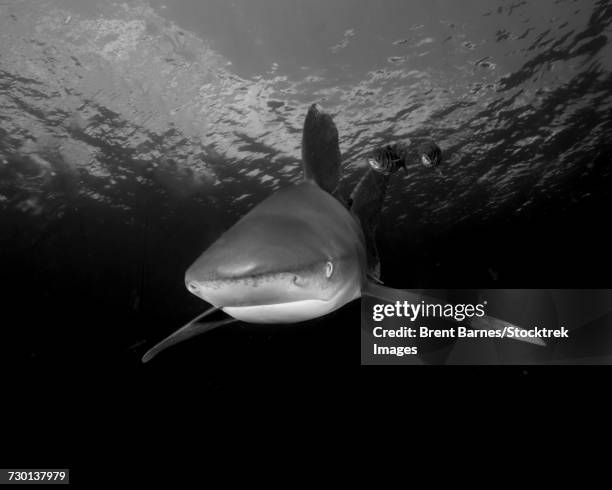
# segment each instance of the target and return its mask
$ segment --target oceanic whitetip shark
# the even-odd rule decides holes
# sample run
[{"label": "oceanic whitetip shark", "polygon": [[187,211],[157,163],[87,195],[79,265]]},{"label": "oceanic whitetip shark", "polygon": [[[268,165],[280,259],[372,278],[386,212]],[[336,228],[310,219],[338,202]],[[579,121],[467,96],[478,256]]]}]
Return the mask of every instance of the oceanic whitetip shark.
[{"label": "oceanic whitetip shark", "polygon": [[[337,129],[331,117],[315,105],[311,105],[305,120],[302,140],[303,182],[278,191],[256,206],[218,239],[184,273],[187,290],[213,306],[152,348],[141,359],[145,363],[167,347],[212,329],[238,320],[258,324],[287,324],[305,321],[325,315],[360,297],[368,295],[387,301],[408,300],[419,303],[423,300],[438,304],[440,300],[407,291],[387,288],[369,278],[365,237],[359,217],[333,195],[340,178],[340,154]],[[472,320],[472,328],[502,329],[511,324],[489,317]],[[219,308],[231,317],[215,322],[198,322]]]}]

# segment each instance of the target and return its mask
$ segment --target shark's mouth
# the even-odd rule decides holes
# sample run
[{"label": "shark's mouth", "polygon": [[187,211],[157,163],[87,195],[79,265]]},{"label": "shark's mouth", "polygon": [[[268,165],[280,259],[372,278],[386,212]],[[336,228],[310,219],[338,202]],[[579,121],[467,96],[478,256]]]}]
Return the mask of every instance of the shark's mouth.
[{"label": "shark's mouth", "polygon": [[239,320],[251,323],[293,323],[313,319],[331,312],[355,298],[359,297],[361,287],[350,280],[338,287],[332,287],[331,283],[326,283],[292,273],[276,273],[254,277],[237,278],[209,281],[187,281],[186,284],[189,291],[204,300],[221,309],[231,316]]},{"label": "shark's mouth", "polygon": [[334,288],[319,281],[314,281],[310,276],[283,272],[236,278],[221,278],[212,280],[200,281],[187,280],[186,285],[188,290],[202,299],[220,308],[235,307],[245,307],[298,302],[306,300],[327,301],[331,300],[335,294]]}]

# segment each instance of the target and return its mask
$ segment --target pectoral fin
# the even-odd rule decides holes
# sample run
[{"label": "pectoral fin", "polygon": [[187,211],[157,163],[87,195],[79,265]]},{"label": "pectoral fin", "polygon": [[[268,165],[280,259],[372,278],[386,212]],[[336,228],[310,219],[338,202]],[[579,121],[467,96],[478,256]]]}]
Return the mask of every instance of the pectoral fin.
[{"label": "pectoral fin", "polygon": [[217,308],[211,308],[195,318],[147,351],[142,358],[143,363],[148,362],[160,352],[173,345],[219,327],[236,321],[236,319],[230,317],[216,322],[199,322],[197,321],[217,310]]},{"label": "pectoral fin", "polygon": [[[473,317],[470,323],[470,327],[475,330],[495,330],[503,332],[506,329],[512,327],[516,330],[521,331],[526,331],[523,329],[506,321],[488,316],[483,317],[479,318]],[[518,340],[540,346],[546,346],[546,343],[542,340],[538,338],[522,337],[508,337],[514,340]]]},{"label": "pectoral fin", "polygon": [[393,289],[382,285],[369,279],[362,291],[362,296],[369,296],[389,302],[402,301],[407,301],[410,303],[417,303],[423,300],[431,299],[437,303],[441,301],[434,298],[428,298],[421,294],[412,292],[408,290]]}]

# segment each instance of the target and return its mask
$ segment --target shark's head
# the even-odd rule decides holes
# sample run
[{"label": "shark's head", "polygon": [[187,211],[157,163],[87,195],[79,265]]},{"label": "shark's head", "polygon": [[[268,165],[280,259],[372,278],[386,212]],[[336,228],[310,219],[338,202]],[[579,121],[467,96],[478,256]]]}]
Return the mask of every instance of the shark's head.
[{"label": "shark's head", "polygon": [[292,323],[316,318],[334,310],[359,296],[364,276],[365,252],[360,228],[348,211],[330,195],[312,183],[306,182],[297,186],[277,192],[256,207],[223,235],[190,266],[185,275],[186,288],[192,293],[238,319],[253,323]]}]

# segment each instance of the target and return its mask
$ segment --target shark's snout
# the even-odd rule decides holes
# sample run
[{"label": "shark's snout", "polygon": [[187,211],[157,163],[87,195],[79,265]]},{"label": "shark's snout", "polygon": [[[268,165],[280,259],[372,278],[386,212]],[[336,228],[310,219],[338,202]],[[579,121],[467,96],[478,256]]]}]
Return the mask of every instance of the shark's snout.
[{"label": "shark's snout", "polygon": [[[241,275],[219,275],[219,269],[225,269],[220,267],[206,274],[196,267],[192,267],[186,272],[185,279],[186,288],[194,295],[219,308],[271,304],[294,301],[312,297],[313,293],[312,289],[313,283],[312,278],[292,271],[280,271],[254,275],[245,274]],[[325,296],[325,291],[317,291],[321,297]],[[236,271],[232,267],[232,272]]]},{"label": "shark's snout", "polygon": [[208,281],[199,281],[186,274],[185,283],[187,290],[199,298],[211,304],[216,307],[221,308],[225,306],[229,299],[227,294],[224,295],[221,288],[214,288],[212,282]]},{"label": "shark's snout", "polygon": [[188,290],[194,294],[198,296],[201,288],[198,282],[194,280],[186,278],[185,280],[185,284]]}]

